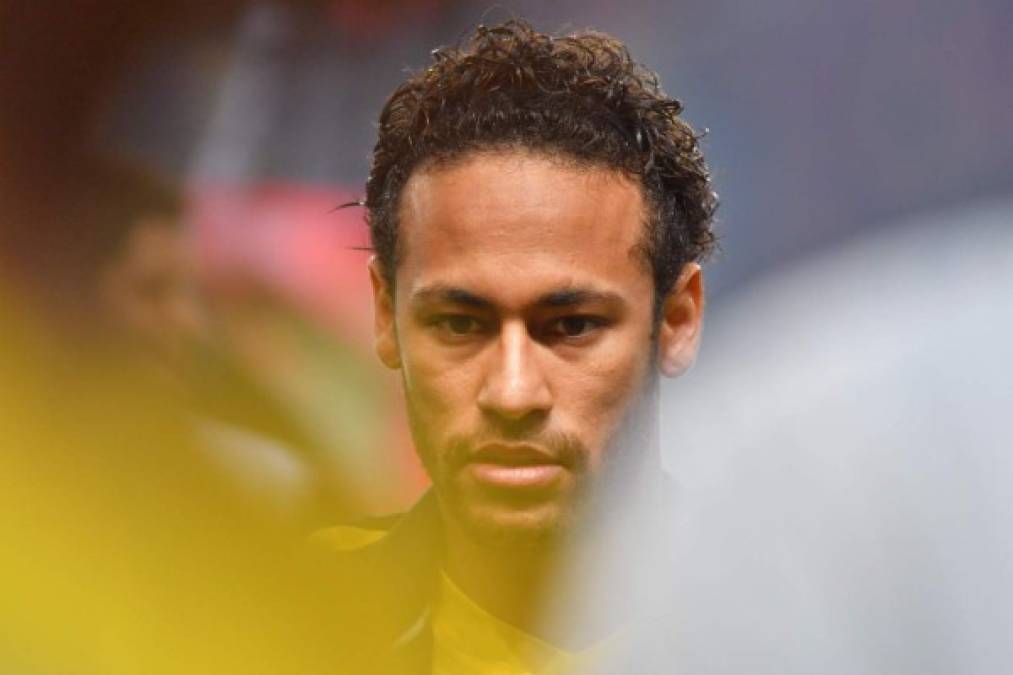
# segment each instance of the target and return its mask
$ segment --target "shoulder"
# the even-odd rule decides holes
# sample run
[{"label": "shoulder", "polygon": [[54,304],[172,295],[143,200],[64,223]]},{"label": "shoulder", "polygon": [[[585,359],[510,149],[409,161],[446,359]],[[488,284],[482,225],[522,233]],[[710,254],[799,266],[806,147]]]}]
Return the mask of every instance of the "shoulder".
[{"label": "shoulder", "polygon": [[384,539],[389,533],[396,523],[402,519],[405,514],[390,514],[390,515],[366,518],[349,524],[340,524],[315,531],[308,539],[308,543],[311,548],[321,552],[342,553],[348,553],[362,550]]},{"label": "shoulder", "polygon": [[362,575],[368,578],[382,578],[386,584],[403,576],[412,577],[407,583],[416,584],[420,575],[424,576],[438,569],[443,547],[441,518],[433,495],[429,492],[407,512],[368,518],[319,530],[309,537],[306,548],[310,558],[323,564],[328,569],[348,574],[353,578]]},{"label": "shoulder", "polygon": [[329,629],[330,641],[324,648],[335,652],[333,662],[341,664],[339,671],[361,673],[416,672],[400,668],[395,646],[399,638],[427,608],[431,599],[426,591],[429,578],[435,576],[429,569],[406,562],[411,548],[404,541],[406,524],[409,536],[414,530],[406,514],[395,514],[326,527],[311,534],[306,541],[307,573],[314,584],[314,595],[306,600],[319,610],[320,623]]},{"label": "shoulder", "polygon": [[425,497],[406,513],[371,518],[318,530],[308,538],[308,559],[324,588],[321,592],[324,604],[331,608],[333,620],[349,628],[349,637],[364,644],[362,649],[377,654],[377,645],[389,647],[424,614],[433,597],[433,588],[437,579],[442,548],[442,536],[433,499]]},{"label": "shoulder", "polygon": [[396,527],[403,519],[403,513],[327,527],[314,532],[304,541],[303,556],[307,572],[337,596],[334,606],[340,613],[352,615],[368,614],[370,605],[380,606],[389,602],[385,599],[386,589],[399,573],[397,562],[398,557]]}]

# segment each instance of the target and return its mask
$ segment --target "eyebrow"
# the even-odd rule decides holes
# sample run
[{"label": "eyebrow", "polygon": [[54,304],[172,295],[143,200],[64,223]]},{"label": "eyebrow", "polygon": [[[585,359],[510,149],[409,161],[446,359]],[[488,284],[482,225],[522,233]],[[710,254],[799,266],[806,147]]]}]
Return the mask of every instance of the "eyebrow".
[{"label": "eyebrow", "polygon": [[572,288],[547,293],[540,297],[536,304],[540,306],[551,307],[564,307],[573,306],[590,302],[606,302],[615,303],[621,301],[621,297],[616,293],[582,288]]},{"label": "eyebrow", "polygon": [[431,302],[445,302],[477,308],[490,309],[495,305],[489,300],[462,288],[442,285],[434,285],[420,289],[412,294],[410,299],[412,304]]},{"label": "eyebrow", "polygon": [[[565,288],[544,294],[537,299],[533,306],[555,308],[570,307],[590,302],[617,303],[623,302],[621,296],[616,293],[585,288]],[[412,304],[427,302],[446,302],[486,310],[495,308],[495,303],[484,297],[459,287],[436,285],[420,289],[411,295]]]}]

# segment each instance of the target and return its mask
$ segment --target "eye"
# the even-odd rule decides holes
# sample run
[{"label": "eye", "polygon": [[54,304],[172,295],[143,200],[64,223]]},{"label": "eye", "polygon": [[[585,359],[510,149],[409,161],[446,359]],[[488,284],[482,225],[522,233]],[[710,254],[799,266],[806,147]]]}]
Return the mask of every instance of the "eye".
[{"label": "eye", "polygon": [[478,322],[472,317],[460,315],[455,315],[444,318],[444,326],[451,332],[455,334],[467,334],[475,331],[478,327]]},{"label": "eye", "polygon": [[484,322],[475,317],[462,314],[447,314],[434,317],[432,324],[443,338],[454,340],[476,335],[482,333],[486,328]]},{"label": "eye", "polygon": [[597,317],[585,315],[571,315],[558,318],[547,325],[545,333],[549,338],[576,339],[588,336],[605,325],[605,321]]}]

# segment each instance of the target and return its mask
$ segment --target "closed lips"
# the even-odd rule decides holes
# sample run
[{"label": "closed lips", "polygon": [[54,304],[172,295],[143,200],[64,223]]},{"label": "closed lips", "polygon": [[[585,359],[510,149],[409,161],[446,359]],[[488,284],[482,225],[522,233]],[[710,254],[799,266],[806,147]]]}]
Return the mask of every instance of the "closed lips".
[{"label": "closed lips", "polygon": [[562,463],[548,451],[529,445],[513,445],[493,444],[482,447],[469,458],[470,463],[492,464],[516,467],[558,464]]}]

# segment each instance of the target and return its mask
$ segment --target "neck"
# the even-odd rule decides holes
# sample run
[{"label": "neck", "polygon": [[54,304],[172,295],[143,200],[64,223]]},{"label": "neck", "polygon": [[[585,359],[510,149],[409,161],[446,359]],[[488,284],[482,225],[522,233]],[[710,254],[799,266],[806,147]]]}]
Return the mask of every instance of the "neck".
[{"label": "neck", "polygon": [[627,485],[634,496],[623,490],[588,508],[587,521],[561,540],[534,548],[493,546],[477,542],[445,513],[445,571],[460,589],[490,614],[555,646],[573,650],[583,649],[603,639],[635,618],[650,595],[650,588],[661,578],[651,562],[664,540],[659,540],[658,503],[660,474],[656,470]]}]

